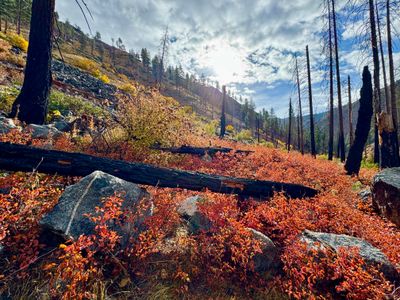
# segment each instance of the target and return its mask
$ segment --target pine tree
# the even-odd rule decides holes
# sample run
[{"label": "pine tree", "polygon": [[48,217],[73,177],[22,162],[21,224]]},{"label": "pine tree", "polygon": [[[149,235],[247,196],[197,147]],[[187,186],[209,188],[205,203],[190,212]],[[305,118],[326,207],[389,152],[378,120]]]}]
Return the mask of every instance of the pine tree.
[{"label": "pine tree", "polygon": [[148,70],[150,66],[150,56],[149,52],[146,48],[142,48],[141,53],[141,59],[143,67],[146,70]]},{"label": "pine tree", "polygon": [[220,127],[220,138],[223,139],[225,135],[226,125],[225,107],[226,103],[226,86],[223,86],[222,89],[223,89],[222,106],[221,110]]}]

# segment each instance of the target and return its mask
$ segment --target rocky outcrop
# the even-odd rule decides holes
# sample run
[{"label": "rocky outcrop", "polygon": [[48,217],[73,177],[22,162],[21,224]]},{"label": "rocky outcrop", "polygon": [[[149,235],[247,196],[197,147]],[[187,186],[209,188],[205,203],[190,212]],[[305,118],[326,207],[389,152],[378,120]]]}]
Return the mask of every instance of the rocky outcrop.
[{"label": "rocky outcrop", "polygon": [[152,204],[147,193],[137,185],[120,179],[111,175],[97,171],[82,179],[77,184],[67,187],[54,209],[43,217],[40,222],[45,234],[54,234],[65,239],[76,239],[81,235],[90,235],[94,233],[95,225],[87,216],[89,214],[96,215],[96,207],[101,207],[101,201],[108,197],[120,194],[123,200],[122,209],[134,210],[138,210],[138,205],[142,206],[143,201],[148,201],[145,211],[141,212],[141,217],[135,220],[134,224],[108,224],[109,228],[118,232],[122,239],[122,244],[126,243],[133,234],[137,234],[144,229],[143,224],[144,219],[152,214]]},{"label": "rocky outcrop", "polygon": [[59,138],[62,134],[59,130],[52,125],[41,125],[29,124],[24,130],[30,133],[31,133],[33,139],[44,139]]},{"label": "rocky outcrop", "polygon": [[398,226],[400,226],[400,168],[394,168],[390,169],[386,169],[382,171],[374,177],[373,182],[373,186],[372,190],[373,196],[373,206],[376,211],[394,223]]},{"label": "rocky outcrop", "polygon": [[362,257],[367,264],[380,266],[382,272],[387,278],[392,280],[398,278],[398,274],[395,268],[384,254],[378,249],[374,247],[368,242],[358,238],[346,235],[340,235],[328,233],[313,232],[308,230],[305,230],[300,237],[301,241],[306,243],[309,247],[316,248],[323,250],[328,249],[338,252],[340,248],[358,248],[360,256]]},{"label": "rocky outcrop", "polygon": [[56,81],[69,85],[80,91],[83,91],[92,94],[96,98],[101,99],[114,100],[116,99],[115,95],[117,91],[116,87],[112,85],[103,83],[102,81],[84,72],[79,69],[63,63],[57,60],[53,60],[52,66],[53,76]]}]

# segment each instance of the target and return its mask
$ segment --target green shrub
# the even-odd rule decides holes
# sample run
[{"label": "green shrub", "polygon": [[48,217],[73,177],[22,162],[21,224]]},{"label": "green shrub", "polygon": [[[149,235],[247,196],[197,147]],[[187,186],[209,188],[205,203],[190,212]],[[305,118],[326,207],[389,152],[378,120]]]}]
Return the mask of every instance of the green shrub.
[{"label": "green shrub", "polygon": [[23,36],[12,33],[7,34],[1,33],[0,36],[0,38],[5,40],[7,41],[13,46],[20,49],[25,52],[27,52],[28,48],[28,42]]},{"label": "green shrub", "polygon": [[76,115],[80,115],[85,114],[94,116],[99,117],[106,116],[107,114],[105,110],[86,100],[80,97],[73,96],[67,95],[61,92],[53,90],[50,96],[50,101],[48,109],[50,111],[58,111],[63,115],[67,115],[69,111]]},{"label": "green shrub", "polygon": [[250,130],[244,129],[245,130],[241,130],[235,137],[235,140],[243,142],[249,142],[253,141],[253,139],[252,134]]},{"label": "green shrub", "polygon": [[19,90],[13,87],[2,86],[1,88],[0,86],[0,110],[5,112],[8,113],[11,111],[12,105],[19,93]]}]

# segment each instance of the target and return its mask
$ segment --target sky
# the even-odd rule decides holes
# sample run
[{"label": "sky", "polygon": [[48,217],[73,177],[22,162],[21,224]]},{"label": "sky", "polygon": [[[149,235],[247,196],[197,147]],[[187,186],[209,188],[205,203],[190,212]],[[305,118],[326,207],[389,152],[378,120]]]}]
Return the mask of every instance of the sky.
[{"label": "sky", "polygon": [[[92,33],[100,31],[103,41],[110,43],[112,38],[121,38],[127,48],[139,53],[141,48],[147,48],[152,56],[160,52],[160,41],[167,25],[169,29],[170,42],[168,63],[172,65],[181,65],[185,71],[198,77],[203,74],[213,82],[217,81],[239,96],[253,99],[258,110],[273,108],[279,117],[288,116],[288,103],[291,96],[294,102],[298,102],[293,80],[294,55],[298,55],[302,79],[305,75],[305,47],[309,44],[312,70],[314,104],[316,113],[326,111],[328,98],[323,68],[324,64],[321,41],[324,24],[322,13],[322,0],[212,0],[85,0],[93,16],[89,21]],[[343,6],[344,0],[337,0],[338,9],[342,82],[350,75],[353,83],[352,95],[353,99],[358,99],[362,67],[366,64],[370,64],[369,51],[362,52],[363,44],[356,38],[362,25],[360,20],[349,19],[349,14]],[[57,0],[57,10],[62,21],[68,19],[71,23],[80,26],[84,31],[90,32],[75,1],[67,0]],[[303,102],[304,115],[308,112],[308,96],[304,91]],[[400,66],[400,54],[396,47],[395,52],[396,65]],[[394,23],[400,28],[399,16]],[[347,102],[347,91],[343,97]]]}]

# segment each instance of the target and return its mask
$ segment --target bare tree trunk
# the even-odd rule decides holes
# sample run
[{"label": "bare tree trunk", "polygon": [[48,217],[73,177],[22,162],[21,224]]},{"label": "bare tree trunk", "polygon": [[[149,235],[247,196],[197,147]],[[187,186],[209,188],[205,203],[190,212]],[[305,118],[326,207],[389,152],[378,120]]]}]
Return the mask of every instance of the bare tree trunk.
[{"label": "bare tree trunk", "polygon": [[349,103],[348,101],[349,113],[348,117],[349,123],[349,137],[350,145],[351,147],[354,141],[353,125],[352,118],[353,117],[352,110],[351,84],[351,79],[349,75],[348,78],[348,93]]},{"label": "bare tree trunk", "polygon": [[333,62],[333,52],[332,37],[331,14],[330,1],[328,1],[328,7],[329,29],[329,49],[330,69],[329,73],[330,79],[330,95],[329,108],[330,106],[329,115],[329,132],[328,153],[328,160],[333,160],[333,155],[334,133],[334,93]]},{"label": "bare tree trunk", "polygon": [[301,147],[300,138],[301,136],[300,129],[301,131],[300,126],[300,116],[298,113],[297,118],[297,145],[298,149],[296,150],[301,151]]},{"label": "bare tree trunk", "polygon": [[370,27],[371,33],[371,44],[373,56],[374,70],[374,100],[375,122],[375,135],[374,158],[374,162],[381,164],[381,151],[379,143],[379,138],[378,117],[381,112],[381,102],[380,79],[380,66],[377,39],[374,0],[369,0]]},{"label": "bare tree trunk", "polygon": [[21,33],[21,22],[22,6],[22,0],[17,0],[17,7],[18,5],[17,10],[17,34],[20,35]]},{"label": "bare tree trunk", "polygon": [[313,106],[312,88],[311,71],[310,63],[309,48],[307,44],[306,49],[307,64],[308,80],[309,97],[310,117],[310,125],[311,145],[311,155],[315,157],[316,157],[317,152],[316,154],[315,137],[315,129],[314,125]]},{"label": "bare tree trunk", "polygon": [[303,123],[302,106],[301,91],[300,82],[300,78],[298,64],[298,60],[296,55],[296,73],[297,87],[298,95],[299,115],[300,132],[299,141],[300,145],[299,149],[304,156],[304,130]]},{"label": "bare tree trunk", "polygon": [[223,139],[225,135],[226,123],[225,109],[226,93],[226,86],[223,86],[223,90],[222,107],[221,114],[220,125],[221,129],[220,130],[220,138]]},{"label": "bare tree trunk", "polygon": [[292,125],[292,117],[293,113],[292,108],[292,100],[290,97],[289,108],[289,123],[288,134],[287,149],[289,153],[291,149],[291,141]]},{"label": "bare tree trunk", "polygon": [[17,117],[22,121],[27,123],[42,124],[45,122],[47,113],[48,99],[52,80],[51,71],[52,49],[52,37],[54,20],[55,0],[33,0],[28,53],[23,86],[19,95],[15,101],[12,108],[11,117]]},{"label": "bare tree trunk", "polygon": [[334,39],[335,53],[337,84],[338,101],[339,121],[339,139],[340,159],[344,163],[346,154],[344,136],[344,128],[342,103],[341,82],[340,70],[339,57],[339,50],[337,29],[336,18],[335,4],[335,0],[332,0],[332,9],[333,25]]},{"label": "bare tree trunk", "polygon": [[363,151],[365,147],[368,137],[370,130],[371,124],[371,120],[373,113],[373,109],[372,105],[373,101],[373,93],[371,75],[368,69],[368,67],[364,67],[363,76],[363,85],[361,91],[360,106],[358,115],[358,119],[356,127],[355,140],[353,144],[350,148],[348,157],[345,165],[345,169],[349,175],[355,175],[359,173],[360,168],[362,159]]},{"label": "bare tree trunk", "polygon": [[393,49],[392,36],[391,23],[390,4],[390,0],[387,0],[387,26],[388,48],[389,64],[390,84],[391,110],[393,122],[393,128],[394,134],[393,132],[394,144],[394,167],[400,166],[399,148],[398,127],[398,114],[396,92],[396,83],[394,71]]},{"label": "bare tree trunk", "polygon": [[391,110],[391,107],[389,95],[390,93],[389,88],[387,82],[386,66],[385,64],[384,51],[383,47],[381,29],[380,24],[380,20],[378,7],[378,3],[376,1],[376,7],[377,25],[379,41],[380,50],[382,65],[383,76],[385,93],[385,98],[386,110],[389,114]]}]

